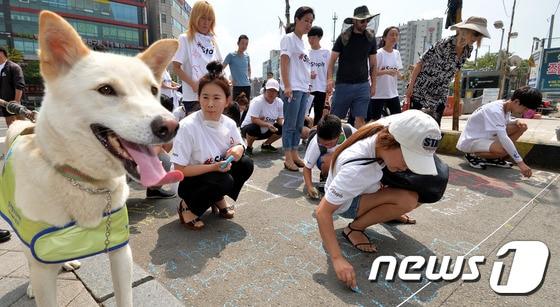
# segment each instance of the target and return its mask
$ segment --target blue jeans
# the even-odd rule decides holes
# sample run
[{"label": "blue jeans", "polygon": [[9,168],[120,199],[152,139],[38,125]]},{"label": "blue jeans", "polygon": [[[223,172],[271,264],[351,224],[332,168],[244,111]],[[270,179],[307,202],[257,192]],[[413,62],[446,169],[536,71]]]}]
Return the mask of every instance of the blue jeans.
[{"label": "blue jeans", "polygon": [[366,118],[370,99],[370,87],[369,82],[362,82],[364,83],[350,84],[345,83],[343,84],[336,84],[335,89],[332,106],[331,107],[331,113],[342,119],[346,118],[348,111],[350,110],[353,116],[356,117]]},{"label": "blue jeans", "polygon": [[299,145],[301,137],[301,133],[304,122],[306,111],[305,109],[309,95],[307,92],[299,91],[292,91],[292,99],[288,102],[287,96],[282,95],[284,119],[282,135],[283,150],[296,150]]},{"label": "blue jeans", "polygon": [[342,217],[350,219],[354,219],[357,217],[359,205],[361,197],[361,195],[357,195],[353,200],[348,210],[340,214]]}]

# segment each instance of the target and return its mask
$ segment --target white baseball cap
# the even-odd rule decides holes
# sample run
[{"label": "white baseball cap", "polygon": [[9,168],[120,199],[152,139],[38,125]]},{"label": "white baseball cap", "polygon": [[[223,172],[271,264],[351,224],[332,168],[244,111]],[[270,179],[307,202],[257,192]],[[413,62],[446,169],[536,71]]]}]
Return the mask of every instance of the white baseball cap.
[{"label": "white baseball cap", "polygon": [[389,132],[400,145],[403,156],[408,168],[414,173],[422,175],[437,175],[437,171],[434,159],[434,155],[441,139],[441,131],[437,123],[430,115],[418,110],[410,110],[391,116],[387,118],[389,122],[388,127]]},{"label": "white baseball cap", "polygon": [[265,85],[265,89],[276,89],[274,90],[279,91],[279,82],[276,80],[272,78],[268,80]]}]

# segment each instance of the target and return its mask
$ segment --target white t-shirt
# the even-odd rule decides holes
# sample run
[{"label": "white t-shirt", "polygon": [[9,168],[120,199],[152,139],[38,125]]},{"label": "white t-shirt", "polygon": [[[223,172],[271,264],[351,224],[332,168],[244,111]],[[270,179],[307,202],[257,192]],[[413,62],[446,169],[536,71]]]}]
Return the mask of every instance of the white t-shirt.
[{"label": "white t-shirt", "polygon": [[[320,158],[321,154],[318,143],[318,138],[316,134],[309,143],[305,153],[304,162],[306,168],[311,169],[316,165],[319,158]],[[342,143],[340,143],[331,148],[327,148],[326,154],[334,152]],[[350,126],[353,134],[357,131],[354,127]],[[344,135],[344,140],[346,140],[346,136],[344,134],[344,130],[342,130],[342,135]]]},{"label": "white t-shirt", "polygon": [[[278,118],[283,118],[283,101],[277,97],[272,104],[268,103],[265,98],[264,94],[256,97],[251,100],[247,114],[244,120],[241,125],[242,128],[252,123],[251,117],[255,117],[265,121],[272,124],[276,122]],[[261,127],[261,133],[265,133],[269,129],[265,127]]]},{"label": "white t-shirt", "polygon": [[325,187],[325,198],[331,204],[339,206],[334,213],[339,214],[346,212],[350,207],[354,197],[364,194],[369,194],[377,192],[380,188],[380,182],[383,175],[382,169],[386,166],[384,163],[375,162],[371,163],[366,163],[369,161],[359,161],[346,163],[344,162],[359,158],[375,158],[375,146],[377,134],[373,136],[360,140],[344,150],[338,157],[334,166],[332,166],[327,179]]},{"label": "white t-shirt", "polygon": [[223,114],[215,127],[209,126],[204,120],[202,111],[196,111],[180,121],[179,129],[173,143],[173,151],[171,157],[171,162],[182,166],[208,164],[224,160],[226,151],[231,147],[240,144],[245,145],[234,121]]},{"label": "white t-shirt", "polygon": [[[305,48],[303,40],[293,33],[286,34],[281,40],[280,46],[281,48],[281,55],[288,55],[289,59],[289,72],[288,76],[292,91],[301,91],[308,92],[310,81],[310,62],[307,49]],[[281,89],[284,89],[284,85],[281,77],[280,84]]]},{"label": "white t-shirt", "polygon": [[463,148],[471,145],[474,140],[483,138],[484,139],[493,139],[496,137],[499,130],[505,130],[508,124],[511,120],[511,113],[504,113],[504,100],[498,100],[486,104],[480,107],[471,114],[463,131],[458,141],[457,146]]},{"label": "white t-shirt", "polygon": [[[222,58],[217,44],[215,41],[213,36],[195,33],[193,40],[189,41],[186,34],[181,34],[179,37],[179,46],[173,58],[173,62],[181,63],[183,71],[192,79],[197,81],[207,73],[206,65],[212,61],[217,61],[222,62]],[[187,83],[182,81],[183,101],[194,101],[198,100],[198,95]]]},{"label": "white t-shirt", "polygon": [[[379,99],[384,99],[393,98],[398,96],[397,83],[398,81],[396,76],[386,75],[382,75],[377,77],[376,88],[376,95],[372,98]],[[401,70],[403,67],[402,62],[399,51],[395,49],[391,52],[386,52],[383,48],[379,48],[377,52],[377,67],[379,71],[388,70]]]},{"label": "white t-shirt", "polygon": [[310,65],[311,73],[315,72],[316,74],[315,79],[310,79],[311,85],[311,92],[317,91],[322,92],[326,92],[327,80],[327,67],[330,56],[330,51],[326,49],[321,49],[315,50],[311,49],[309,51]]}]

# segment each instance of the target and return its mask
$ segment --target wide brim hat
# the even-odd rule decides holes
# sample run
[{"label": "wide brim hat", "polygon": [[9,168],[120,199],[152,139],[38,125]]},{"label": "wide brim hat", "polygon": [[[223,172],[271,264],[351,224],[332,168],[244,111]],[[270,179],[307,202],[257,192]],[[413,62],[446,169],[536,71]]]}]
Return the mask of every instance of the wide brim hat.
[{"label": "wide brim hat", "polygon": [[486,18],[473,16],[474,17],[470,17],[465,21],[461,22],[451,26],[449,30],[455,30],[458,28],[469,29],[477,32],[481,34],[485,37],[487,38],[491,38],[491,37],[487,29],[487,22]]},{"label": "wide brim hat", "polygon": [[353,17],[349,17],[344,20],[344,23],[348,24],[352,24],[354,19],[355,20],[368,20],[368,21],[380,14],[371,15],[367,6],[359,6],[361,7],[357,7],[354,11],[354,15]]}]

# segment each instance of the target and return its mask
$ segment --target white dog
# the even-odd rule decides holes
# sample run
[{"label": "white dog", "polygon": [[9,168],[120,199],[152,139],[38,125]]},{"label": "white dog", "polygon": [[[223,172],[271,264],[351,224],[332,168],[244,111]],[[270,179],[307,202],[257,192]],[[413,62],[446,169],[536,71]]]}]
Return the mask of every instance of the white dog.
[{"label": "white dog", "polygon": [[[49,235],[59,235],[56,231],[31,243],[25,242],[26,228],[17,233],[30,248],[26,250],[34,296],[38,306],[57,306],[56,293],[56,277],[63,262],[74,258],[66,258],[68,253],[79,258],[87,254],[108,251],[116,300],[119,306],[132,306],[132,258],[128,238],[126,210],[122,210],[129,193],[125,177],[126,172],[146,186],[180,181],[182,174],[177,172],[165,173],[154,151],[153,145],[169,142],[176,134],[178,123],[159,103],[159,90],[162,74],[179,46],[176,40],[168,39],[158,41],[144,52],[135,57],[94,52],[88,49],[71,25],[54,13],[42,11],[39,20],[40,69],[45,83],[46,92],[33,134],[19,136],[31,122],[17,122],[8,129],[7,142],[13,144],[8,155],[10,167],[15,185],[12,201],[5,200],[7,210],[2,212],[4,217],[11,214],[13,224],[26,220],[33,224],[45,224],[56,227],[63,227],[74,221],[77,229],[67,230],[76,237],[54,242]],[[108,211],[125,213],[120,215],[112,214],[110,219],[102,215]],[[101,230],[90,234],[82,234],[91,229]],[[2,181],[2,189],[10,185]]]}]

